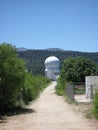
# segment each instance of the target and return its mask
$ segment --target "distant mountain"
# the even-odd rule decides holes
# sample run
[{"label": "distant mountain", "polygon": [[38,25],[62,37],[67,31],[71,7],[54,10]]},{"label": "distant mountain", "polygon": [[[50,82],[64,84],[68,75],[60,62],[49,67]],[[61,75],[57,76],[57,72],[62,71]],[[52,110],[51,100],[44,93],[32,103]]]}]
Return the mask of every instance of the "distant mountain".
[{"label": "distant mountain", "polygon": [[66,51],[60,48],[48,48],[44,50],[55,51]]},{"label": "distant mountain", "polygon": [[52,48],[40,49],[29,49],[22,47],[18,48],[17,47],[17,52],[23,52],[29,50],[33,50],[31,51],[36,50],[42,50],[55,51],[65,51],[65,50],[58,48]]},{"label": "distant mountain", "polygon": [[17,52],[23,52],[27,51],[27,49],[22,47],[21,48],[17,48]]}]

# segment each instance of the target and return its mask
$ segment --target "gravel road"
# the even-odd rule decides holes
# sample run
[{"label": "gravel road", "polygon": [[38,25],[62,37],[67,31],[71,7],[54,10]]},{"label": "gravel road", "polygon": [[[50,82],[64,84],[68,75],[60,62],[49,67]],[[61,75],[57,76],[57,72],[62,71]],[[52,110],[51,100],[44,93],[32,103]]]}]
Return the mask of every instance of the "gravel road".
[{"label": "gravel road", "polygon": [[39,98],[34,102],[30,105],[28,107],[29,110],[33,110],[31,112],[29,111],[26,113],[14,116],[8,117],[4,122],[0,123],[0,130],[98,130],[98,125],[93,124],[90,119],[86,119],[81,113],[77,113],[72,107],[72,105],[70,105],[65,101],[63,97],[59,96],[58,97],[55,93],[55,90],[56,82],[54,82],[41,93]]}]

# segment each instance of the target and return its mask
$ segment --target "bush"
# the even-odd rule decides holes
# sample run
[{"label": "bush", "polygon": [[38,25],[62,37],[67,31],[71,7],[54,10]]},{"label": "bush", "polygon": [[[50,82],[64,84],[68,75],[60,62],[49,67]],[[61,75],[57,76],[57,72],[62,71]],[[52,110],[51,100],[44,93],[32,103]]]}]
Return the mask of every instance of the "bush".
[{"label": "bush", "polygon": [[63,85],[60,81],[60,80],[59,78],[56,88],[56,94],[60,95],[64,95],[65,93],[65,87],[67,87]]},{"label": "bush", "polygon": [[94,108],[93,112],[95,117],[98,119],[98,89],[96,93],[97,94],[95,94],[93,103],[94,107]]},{"label": "bush", "polygon": [[79,57],[75,58],[69,58],[64,61],[60,76],[61,83],[62,82],[66,81],[79,82],[85,82],[85,76],[96,75],[98,75],[98,65],[91,60],[83,58],[84,57]]},{"label": "bush", "polygon": [[16,105],[16,104],[18,93],[24,86],[25,76],[26,75],[25,68],[25,63],[19,58],[18,57],[16,50],[16,48],[9,44],[5,44],[5,43],[0,45],[0,110],[13,109]]},{"label": "bush", "polygon": [[29,73],[26,74],[25,86],[22,93],[24,102],[26,103],[24,104],[28,104],[30,100],[31,101],[34,100],[38,97],[40,92],[43,91],[43,90],[50,81],[50,80],[45,77],[38,75],[39,76],[35,76]]},{"label": "bush", "polygon": [[0,45],[0,112],[10,110],[16,109],[14,108],[18,107],[22,107],[24,103],[27,104],[31,101],[37,98],[39,94],[46,86],[49,82],[50,81],[46,78],[41,76],[35,76],[31,74],[26,72],[25,64],[24,61],[19,58],[16,51],[16,50],[17,49],[10,44],[6,44],[4,43]]}]

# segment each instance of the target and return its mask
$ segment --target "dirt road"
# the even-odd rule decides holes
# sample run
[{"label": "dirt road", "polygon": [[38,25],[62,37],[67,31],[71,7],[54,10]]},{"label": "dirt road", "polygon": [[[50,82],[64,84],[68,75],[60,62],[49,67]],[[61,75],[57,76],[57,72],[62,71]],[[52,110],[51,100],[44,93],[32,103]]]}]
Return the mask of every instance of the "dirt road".
[{"label": "dirt road", "polygon": [[76,112],[72,109],[72,106],[68,104],[64,101],[63,97],[59,96],[58,97],[55,93],[55,89],[56,82],[53,82],[52,85],[51,85],[44,90],[41,94],[39,98],[32,104],[27,108],[35,110],[30,113],[23,114],[15,116],[9,117],[8,117],[6,121],[2,123],[0,123],[0,130],[98,130],[98,125],[94,125],[91,121],[82,116],[83,115]]}]

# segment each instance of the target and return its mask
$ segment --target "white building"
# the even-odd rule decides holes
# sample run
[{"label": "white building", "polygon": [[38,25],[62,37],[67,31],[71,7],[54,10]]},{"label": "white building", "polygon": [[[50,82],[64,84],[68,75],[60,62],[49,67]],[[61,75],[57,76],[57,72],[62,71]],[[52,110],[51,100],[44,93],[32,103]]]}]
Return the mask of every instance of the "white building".
[{"label": "white building", "polygon": [[54,56],[52,56],[48,57],[45,61],[45,76],[50,79],[53,80],[57,80],[59,76],[59,68],[60,62],[58,58]]},{"label": "white building", "polygon": [[98,76],[87,76],[85,77],[86,87],[86,98],[91,100],[93,97],[95,93],[98,88]]}]

